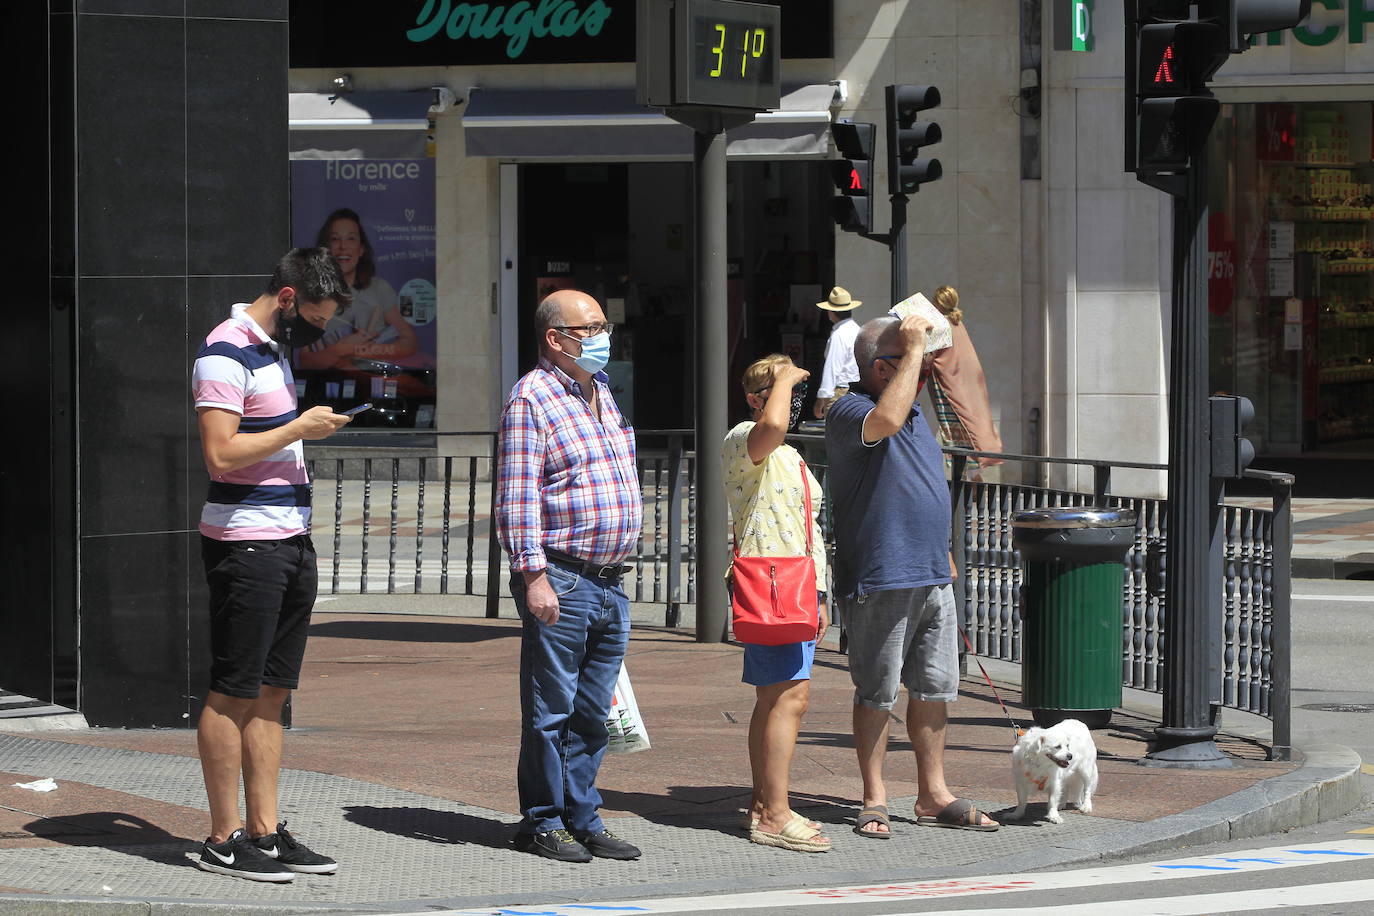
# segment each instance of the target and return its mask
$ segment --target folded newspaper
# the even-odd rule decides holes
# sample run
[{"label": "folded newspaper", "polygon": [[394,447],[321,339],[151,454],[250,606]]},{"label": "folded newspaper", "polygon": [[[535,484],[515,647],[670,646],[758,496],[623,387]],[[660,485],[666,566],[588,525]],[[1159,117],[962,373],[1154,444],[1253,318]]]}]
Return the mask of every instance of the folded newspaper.
[{"label": "folded newspaper", "polygon": [[925,354],[951,347],[953,344],[952,329],[947,317],[921,293],[918,292],[898,303],[889,310],[890,314],[902,320],[912,314],[919,314],[928,319],[933,326],[927,337]]}]

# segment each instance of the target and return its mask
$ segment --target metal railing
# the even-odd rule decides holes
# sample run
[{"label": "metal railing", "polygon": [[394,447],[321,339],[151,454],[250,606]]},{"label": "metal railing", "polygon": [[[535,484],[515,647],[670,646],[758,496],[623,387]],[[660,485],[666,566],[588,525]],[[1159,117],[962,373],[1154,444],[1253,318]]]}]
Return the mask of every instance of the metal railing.
[{"label": "metal railing", "polygon": [[[321,552],[321,590],[331,594],[422,593],[483,595],[487,617],[499,615],[506,564],[492,527],[495,493],[492,471],[495,432],[436,433],[424,430],[423,435],[458,439],[443,449],[468,452],[461,456],[418,455],[416,448],[359,449],[360,455],[308,456],[316,491],[315,534]],[[1021,560],[1012,543],[1012,516],[1021,509],[1089,504],[1130,508],[1138,514],[1135,537],[1127,558],[1122,594],[1122,684],[1159,693],[1163,686],[1167,500],[1112,494],[1112,472],[1120,469],[1167,470],[1160,464],[1060,458],[944,449],[951,459],[952,551],[957,565],[965,628],[979,656],[1021,662]],[[1291,742],[1289,656],[1292,475],[1250,470],[1246,476],[1266,481],[1271,491],[1268,509],[1228,504],[1220,509],[1225,534],[1222,579],[1216,585],[1222,623],[1215,650],[1221,661],[1213,700],[1224,706],[1257,714],[1273,720],[1273,757],[1286,760]],[[632,601],[663,604],[665,626],[679,626],[681,604],[695,602],[696,459],[690,430],[637,431],[638,464],[645,505],[643,531],[625,587]],[[968,460],[979,457],[1093,469],[1093,492],[964,480]],[[791,436],[823,483],[828,475],[819,434]],[[828,488],[820,509],[822,530],[833,549]],[[377,556],[379,540],[385,543],[385,557]]]},{"label": "metal railing", "polygon": [[[307,462],[314,489],[313,533],[319,555],[322,594],[424,594],[484,596],[486,616],[497,617],[501,598],[509,596],[505,559],[492,526],[495,501],[493,466],[497,434],[489,431],[438,433],[427,431],[390,431],[385,436],[415,441],[448,440],[438,447],[352,445],[348,442],[376,443],[377,432],[335,434],[328,447],[307,447]],[[635,567],[624,585],[632,601],[665,605],[665,625],[678,626],[681,604],[695,601],[695,544],[690,534],[695,525],[696,457],[683,446],[693,436],[690,430],[638,431],[637,462],[645,501],[644,524],[637,550],[627,561]],[[462,455],[440,455],[438,451],[459,451]]]}]

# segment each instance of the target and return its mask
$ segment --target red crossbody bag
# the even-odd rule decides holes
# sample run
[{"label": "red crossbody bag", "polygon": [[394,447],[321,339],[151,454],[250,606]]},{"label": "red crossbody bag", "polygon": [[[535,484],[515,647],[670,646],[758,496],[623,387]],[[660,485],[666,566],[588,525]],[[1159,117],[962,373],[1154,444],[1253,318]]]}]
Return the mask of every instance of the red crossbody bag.
[{"label": "red crossbody bag", "polygon": [[732,604],[733,630],[736,639],[743,643],[762,645],[780,645],[804,642],[817,638],[818,614],[816,572],[813,557],[811,493],[804,460],[801,464],[801,478],[805,495],[805,529],[807,533],[806,556],[786,557],[745,557],[738,555],[738,543],[734,543]]}]

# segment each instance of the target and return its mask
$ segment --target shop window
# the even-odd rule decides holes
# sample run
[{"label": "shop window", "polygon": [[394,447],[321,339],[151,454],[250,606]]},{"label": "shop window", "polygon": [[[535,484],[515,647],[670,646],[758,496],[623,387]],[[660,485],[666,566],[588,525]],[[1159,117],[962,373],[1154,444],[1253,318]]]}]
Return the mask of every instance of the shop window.
[{"label": "shop window", "polygon": [[1260,451],[1274,454],[1374,451],[1374,172],[1371,157],[1371,107],[1370,103],[1266,104],[1225,105],[1212,141],[1209,235],[1209,309],[1212,316],[1212,389],[1250,396],[1257,406]]}]

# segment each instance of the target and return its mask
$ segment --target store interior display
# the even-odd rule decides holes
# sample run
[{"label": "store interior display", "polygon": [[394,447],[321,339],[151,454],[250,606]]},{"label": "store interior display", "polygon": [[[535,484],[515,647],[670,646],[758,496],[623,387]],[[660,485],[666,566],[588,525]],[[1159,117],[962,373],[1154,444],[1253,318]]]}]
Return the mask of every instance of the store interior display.
[{"label": "store interior display", "polygon": [[1227,169],[1215,169],[1209,203],[1232,229],[1245,270],[1239,270],[1232,303],[1213,310],[1213,389],[1249,395],[1258,408],[1262,454],[1308,454],[1374,451],[1374,165],[1371,161],[1371,103],[1227,104],[1213,140],[1219,154],[1229,157]]}]

